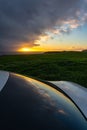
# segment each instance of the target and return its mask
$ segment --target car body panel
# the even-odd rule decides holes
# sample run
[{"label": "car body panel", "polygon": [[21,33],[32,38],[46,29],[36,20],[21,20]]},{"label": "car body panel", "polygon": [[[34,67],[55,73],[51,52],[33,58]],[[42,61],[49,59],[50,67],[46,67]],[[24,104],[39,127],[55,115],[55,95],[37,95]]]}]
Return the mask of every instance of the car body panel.
[{"label": "car body panel", "polygon": [[66,93],[76,104],[81,110],[87,119],[87,88],[84,87],[75,83],[67,81],[51,81],[49,82],[55,85]]},{"label": "car body panel", "polygon": [[9,72],[9,77],[6,83],[0,92],[0,126],[1,130],[32,130],[34,129],[39,130],[43,129],[46,130],[87,130],[87,121],[79,110],[77,106],[73,103],[71,99],[64,94],[64,93],[59,90],[55,89],[52,85],[49,85],[40,81],[27,77],[18,74],[10,73]]},{"label": "car body panel", "polygon": [[4,71],[0,71],[0,92],[2,90],[6,83],[9,77],[9,72]]}]

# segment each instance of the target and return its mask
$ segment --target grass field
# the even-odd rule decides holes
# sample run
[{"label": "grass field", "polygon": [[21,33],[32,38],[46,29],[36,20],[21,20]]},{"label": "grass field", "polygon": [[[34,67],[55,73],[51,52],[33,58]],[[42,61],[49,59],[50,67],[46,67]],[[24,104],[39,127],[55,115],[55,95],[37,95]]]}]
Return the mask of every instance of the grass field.
[{"label": "grass field", "polygon": [[73,81],[80,84],[85,86],[86,88],[87,86],[87,52],[62,52],[60,53],[47,53],[43,54],[25,55],[16,55],[0,56],[0,70],[5,70],[18,73],[21,74],[23,74],[27,76],[30,76],[44,80],[62,80]]}]

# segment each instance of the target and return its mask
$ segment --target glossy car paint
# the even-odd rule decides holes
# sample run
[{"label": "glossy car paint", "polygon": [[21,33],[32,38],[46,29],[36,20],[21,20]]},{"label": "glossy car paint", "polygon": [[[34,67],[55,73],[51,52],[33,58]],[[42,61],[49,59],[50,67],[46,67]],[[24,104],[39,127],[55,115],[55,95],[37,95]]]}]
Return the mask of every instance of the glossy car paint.
[{"label": "glossy car paint", "polygon": [[4,71],[0,71],[0,92],[2,90],[6,83],[9,77],[9,72]]},{"label": "glossy car paint", "polygon": [[75,83],[66,81],[49,81],[54,84],[59,88],[65,92],[77,105],[80,109],[86,118],[87,118],[87,88],[81,86]]},{"label": "glossy car paint", "polygon": [[10,73],[9,78],[7,82],[3,88],[0,93],[0,129],[3,130],[34,130],[32,129],[39,130],[43,129],[46,130],[87,130],[87,122],[83,116],[78,109],[69,98],[67,98],[64,94],[48,85],[45,84],[39,81],[16,74]]}]

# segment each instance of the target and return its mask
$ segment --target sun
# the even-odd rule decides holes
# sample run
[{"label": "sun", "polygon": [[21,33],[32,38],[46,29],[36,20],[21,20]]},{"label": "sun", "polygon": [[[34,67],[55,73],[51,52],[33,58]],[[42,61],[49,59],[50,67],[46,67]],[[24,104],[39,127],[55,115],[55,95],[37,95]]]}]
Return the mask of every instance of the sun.
[{"label": "sun", "polygon": [[24,52],[26,52],[30,51],[30,48],[22,48],[23,53]]},{"label": "sun", "polygon": [[26,47],[19,49],[20,52],[27,52],[31,51],[30,48]]}]

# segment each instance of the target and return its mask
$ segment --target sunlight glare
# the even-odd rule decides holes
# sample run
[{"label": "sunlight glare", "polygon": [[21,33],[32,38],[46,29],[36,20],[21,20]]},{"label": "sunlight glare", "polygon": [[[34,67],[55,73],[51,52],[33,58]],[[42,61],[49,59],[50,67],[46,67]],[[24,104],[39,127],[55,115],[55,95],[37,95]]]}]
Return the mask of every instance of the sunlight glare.
[{"label": "sunlight glare", "polygon": [[23,52],[27,52],[31,51],[30,48],[26,48],[28,47],[24,48],[26,47],[22,48],[18,51]]}]

